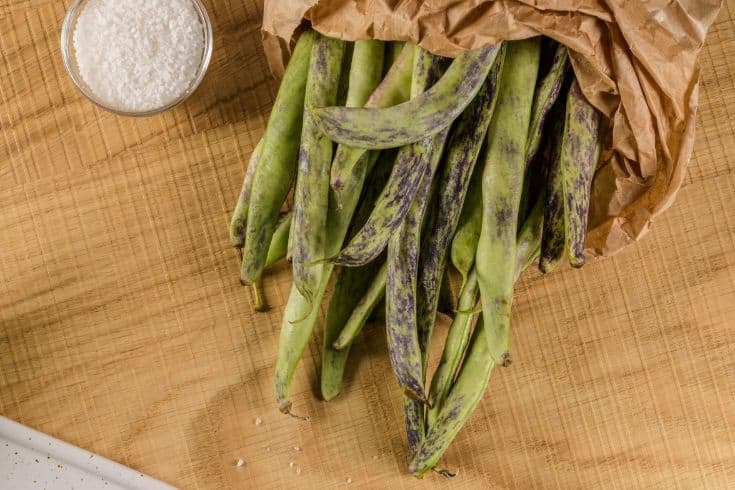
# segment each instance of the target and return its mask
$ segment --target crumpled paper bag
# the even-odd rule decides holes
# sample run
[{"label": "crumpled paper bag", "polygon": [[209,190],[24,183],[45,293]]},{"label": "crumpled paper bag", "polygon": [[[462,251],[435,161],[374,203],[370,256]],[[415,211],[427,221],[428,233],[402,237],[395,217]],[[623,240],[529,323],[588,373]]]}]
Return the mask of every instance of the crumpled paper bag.
[{"label": "crumpled paper bag", "polygon": [[385,40],[410,40],[438,55],[455,57],[459,52],[504,40],[519,39],[544,34],[568,46],[573,68],[586,97],[607,117],[608,128],[600,166],[594,178],[587,244],[588,252],[595,256],[609,256],[647,233],[655,217],[670,206],[683,181],[693,147],[699,76],[697,57],[709,28],[721,6],[721,0],[434,0],[265,0],[262,32],[264,48],[274,75],[283,73],[294,33],[306,18],[317,31],[329,36],[350,40],[373,38]]}]

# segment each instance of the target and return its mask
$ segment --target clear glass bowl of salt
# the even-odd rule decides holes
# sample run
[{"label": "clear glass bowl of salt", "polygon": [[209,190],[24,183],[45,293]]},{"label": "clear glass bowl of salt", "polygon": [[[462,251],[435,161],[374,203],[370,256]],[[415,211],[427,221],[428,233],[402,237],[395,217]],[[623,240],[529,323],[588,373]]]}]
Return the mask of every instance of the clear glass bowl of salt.
[{"label": "clear glass bowl of salt", "polygon": [[61,52],[64,64],[74,84],[85,97],[103,109],[124,116],[150,116],[166,111],[187,99],[198,87],[204,78],[212,56],[213,42],[212,26],[206,10],[199,0],[76,0],[69,9],[63,23],[61,35]]}]

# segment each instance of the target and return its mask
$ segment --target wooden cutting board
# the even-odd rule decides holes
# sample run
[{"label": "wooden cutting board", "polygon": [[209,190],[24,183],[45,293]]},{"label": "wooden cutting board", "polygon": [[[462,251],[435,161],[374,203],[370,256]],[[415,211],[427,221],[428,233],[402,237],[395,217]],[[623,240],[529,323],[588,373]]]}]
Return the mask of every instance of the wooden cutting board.
[{"label": "wooden cutting board", "polygon": [[[327,404],[316,396],[320,334],[310,343],[295,381],[294,411],[312,416],[309,423],[279,415],[275,407],[271,380],[282,309],[291,283],[286,265],[264,279],[271,312],[254,314],[247,291],[239,285],[237,255],[228,245],[227,226],[247,158],[262,133],[276,87],[268,72],[260,46],[261,1],[207,0],[217,44],[204,86],[184,105],[152,119],[125,119],[97,110],[77,93],[64,72],[59,52],[59,28],[69,0],[0,0],[0,414],[184,488],[299,488],[350,487],[432,488],[446,483],[433,473],[420,482],[407,475],[399,393],[392,379],[381,327],[369,328],[357,342],[343,395]],[[495,374],[485,400],[441,463],[460,473],[452,488],[735,488],[735,204],[735,1],[727,0],[702,53],[702,91],[697,140],[687,181],[674,207],[655,223],[652,234],[615,257],[590,264],[582,271],[561,270],[547,277],[529,271],[518,286],[514,317],[514,365]]]}]

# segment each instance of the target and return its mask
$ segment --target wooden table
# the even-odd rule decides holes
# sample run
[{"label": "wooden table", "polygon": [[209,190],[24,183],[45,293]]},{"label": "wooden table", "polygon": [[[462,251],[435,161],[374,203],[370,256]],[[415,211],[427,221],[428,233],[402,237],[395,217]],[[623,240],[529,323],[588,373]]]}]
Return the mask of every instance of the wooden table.
[{"label": "wooden table", "polygon": [[[260,45],[261,2],[208,0],[217,39],[211,70],[203,86],[189,102],[161,116],[145,119],[122,119],[96,109],[74,90],[64,71],[59,54],[59,27],[69,0],[0,0],[0,413],[184,488],[340,487],[351,477],[353,487],[431,488],[445,483],[435,474],[420,482],[406,474],[399,392],[391,379],[382,330],[373,327],[358,342],[344,395],[327,404],[315,395],[320,335],[309,345],[295,382],[295,411],[312,415],[310,424],[285,417],[276,411],[271,380],[281,313],[291,281],[285,265],[265,280],[271,312],[254,314],[246,290],[239,285],[236,253],[228,246],[227,226],[247,158],[263,130],[276,85],[269,75]],[[650,236],[613,258],[593,263],[581,271],[561,271],[546,277],[527,272],[518,289],[514,319],[514,365],[495,374],[488,395],[442,463],[461,472],[452,488],[735,488],[735,252],[735,1],[727,0],[701,57],[703,76],[697,141],[687,181],[672,209],[656,222]]]}]

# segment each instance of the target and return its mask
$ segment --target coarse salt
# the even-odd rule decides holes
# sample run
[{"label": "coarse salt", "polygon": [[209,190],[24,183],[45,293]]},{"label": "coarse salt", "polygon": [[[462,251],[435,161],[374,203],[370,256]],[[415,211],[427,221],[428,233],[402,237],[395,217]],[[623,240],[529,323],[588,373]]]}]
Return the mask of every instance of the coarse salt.
[{"label": "coarse salt", "polygon": [[203,57],[205,41],[204,27],[191,0],[89,0],[79,15],[73,35],[73,42],[80,75],[91,91],[107,105],[119,110],[134,112],[155,110],[175,101],[189,89],[196,78]]}]

